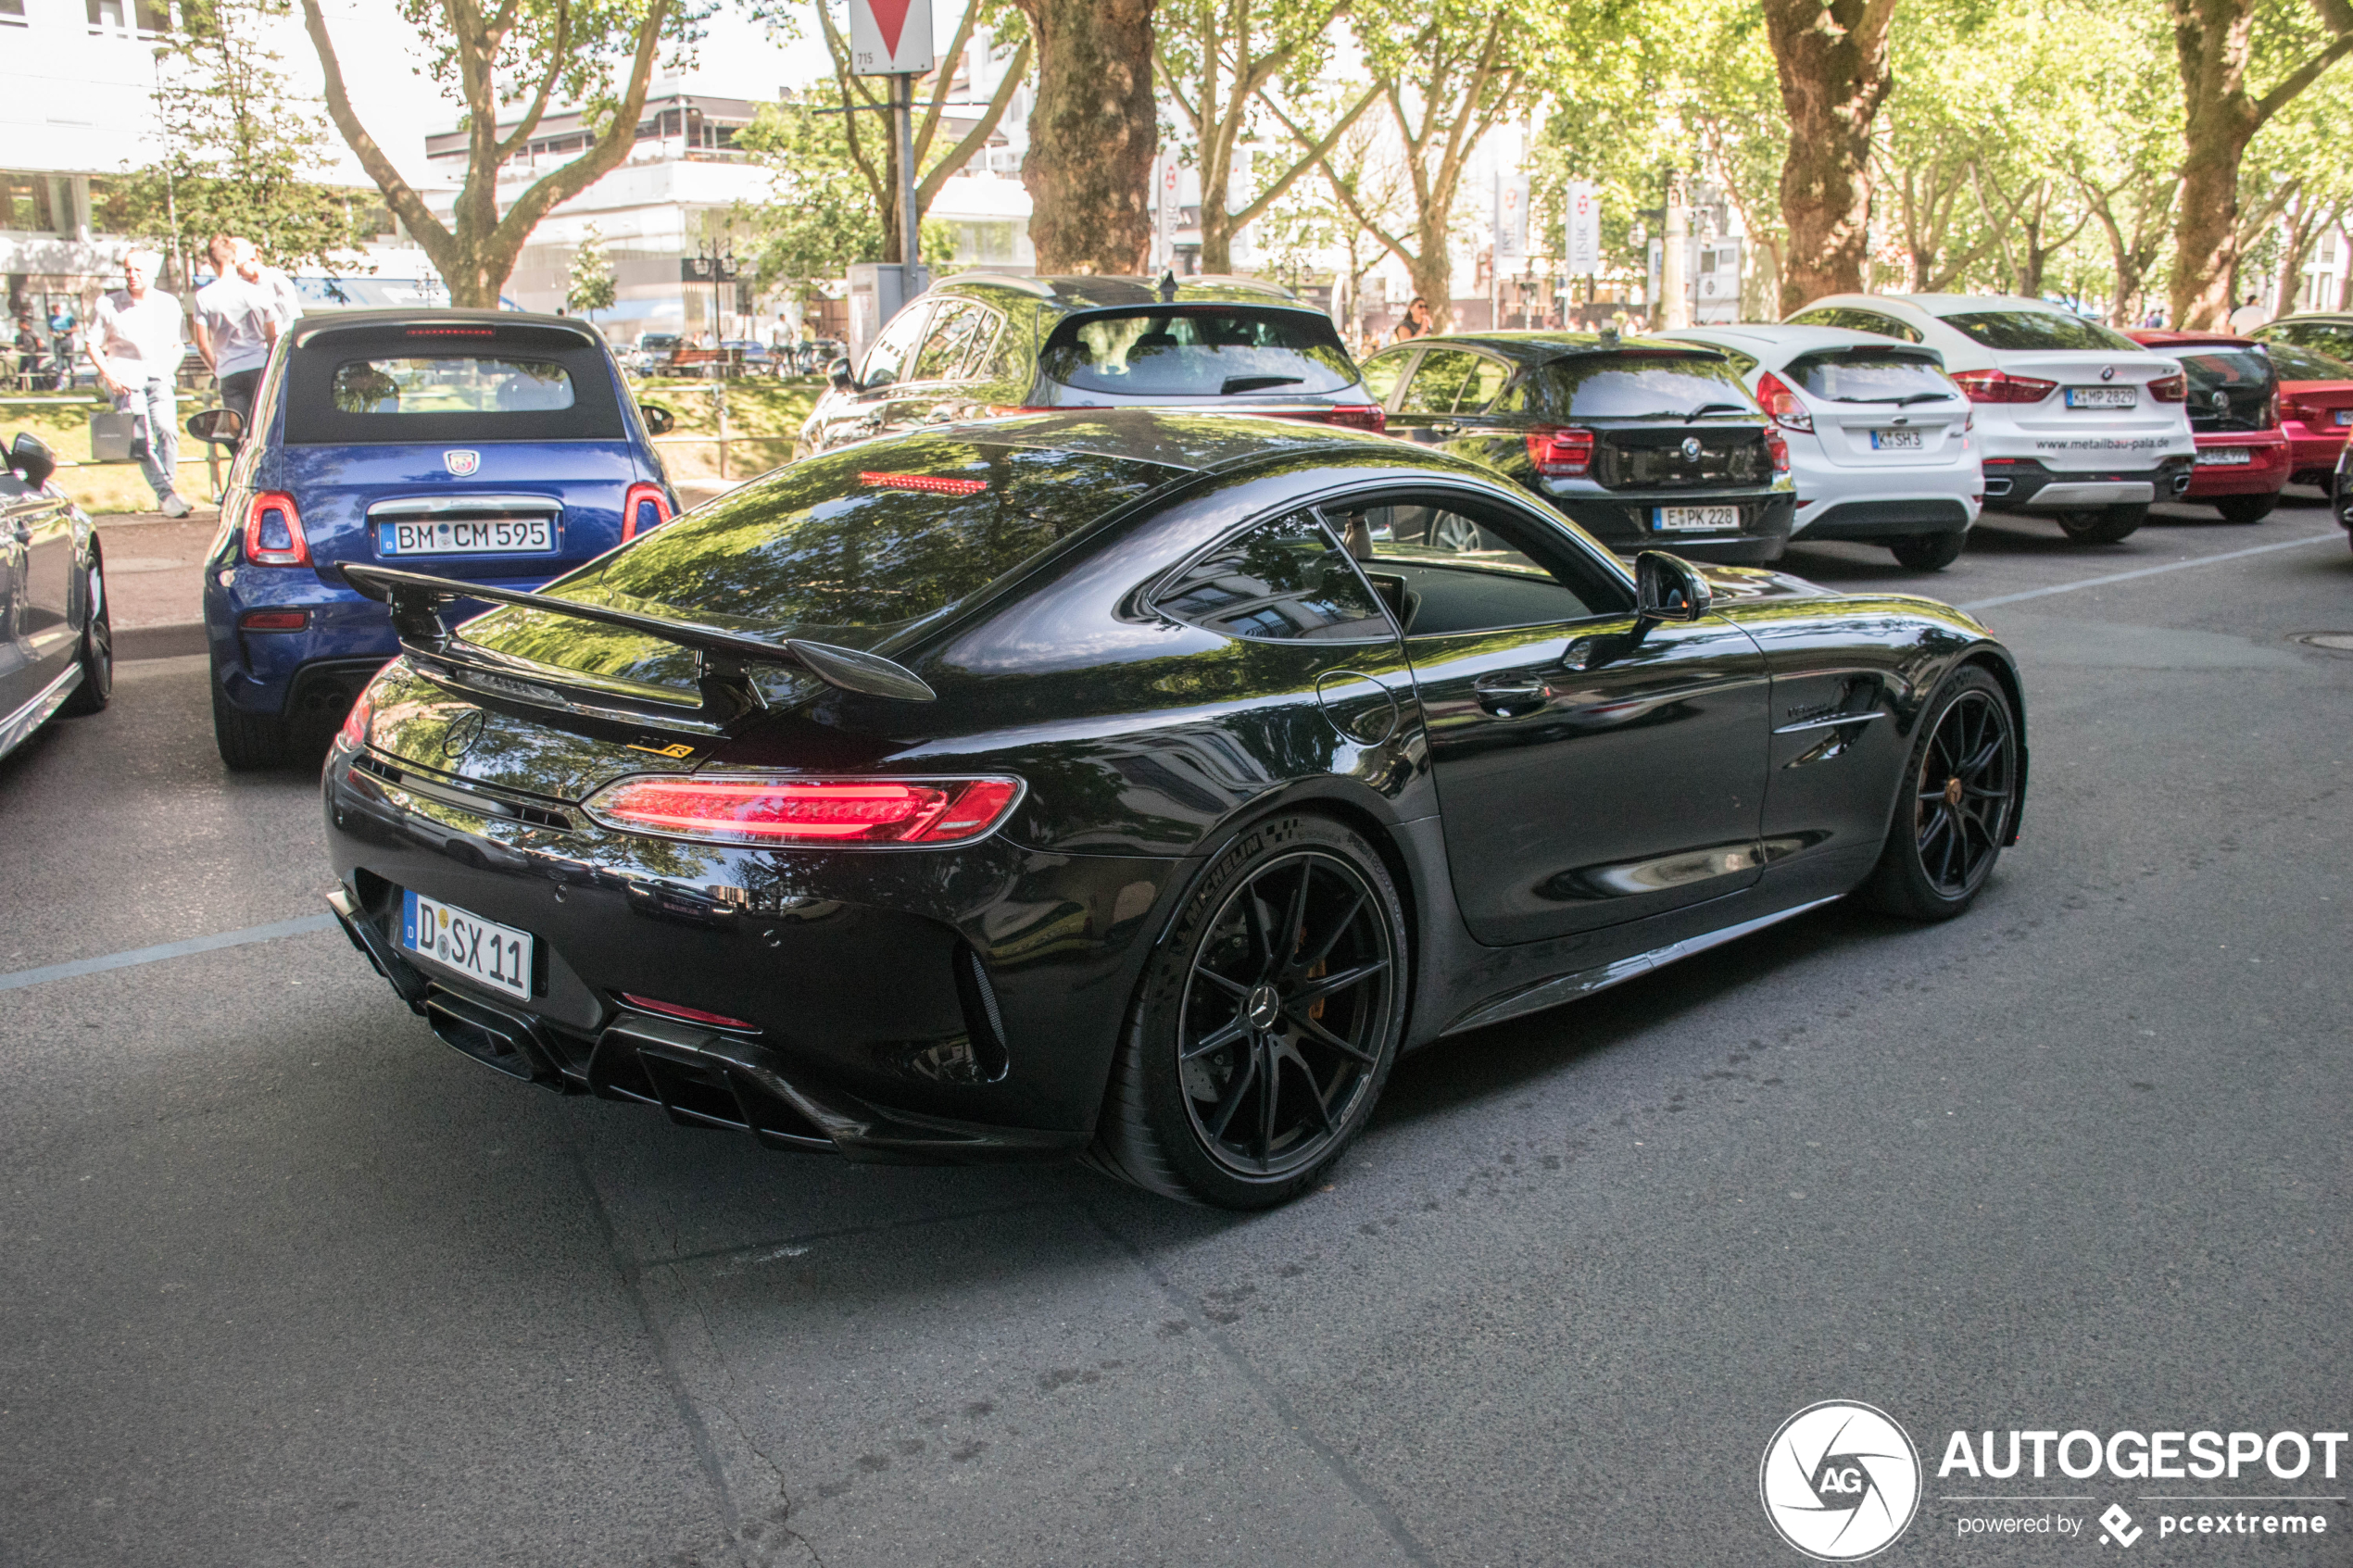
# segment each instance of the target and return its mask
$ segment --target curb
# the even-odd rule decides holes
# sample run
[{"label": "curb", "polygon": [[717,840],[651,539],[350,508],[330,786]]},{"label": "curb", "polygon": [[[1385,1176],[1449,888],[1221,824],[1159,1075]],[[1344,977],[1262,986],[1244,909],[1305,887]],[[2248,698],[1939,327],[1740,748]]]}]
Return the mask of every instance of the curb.
[{"label": "curb", "polygon": [[193,621],[114,629],[113,650],[118,663],[201,654],[209,649],[203,621]]}]

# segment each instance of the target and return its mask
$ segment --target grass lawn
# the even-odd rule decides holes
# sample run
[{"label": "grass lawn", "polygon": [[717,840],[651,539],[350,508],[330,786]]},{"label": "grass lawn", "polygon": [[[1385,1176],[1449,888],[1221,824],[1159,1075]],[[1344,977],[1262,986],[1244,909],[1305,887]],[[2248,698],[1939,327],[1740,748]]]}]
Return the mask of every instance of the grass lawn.
[{"label": "grass lawn", "polygon": [[[716,441],[678,442],[676,436],[715,436],[719,419],[714,385],[724,390],[730,438],[728,475],[740,480],[790,460],[793,439],[825,386],[822,377],[786,378],[747,377],[726,382],[649,379],[632,383],[639,401],[661,404],[673,411],[676,423],[659,449],[673,478],[704,478],[720,473]],[[62,463],[89,463],[88,416],[112,407],[83,395],[32,403],[0,404],[0,440],[11,440],[18,432],[31,432],[48,445]],[[75,502],[94,515],[152,511],[156,502],[136,464],[125,462],[58,469],[56,481]],[[181,491],[192,503],[208,504],[212,495],[200,444],[182,430]],[[209,394],[181,394],[180,420],[217,400]]]},{"label": "grass lawn", "polygon": [[717,387],[725,400],[730,440],[727,475],[739,479],[762,472],[791,459],[794,437],[826,385],[819,376],[781,379],[762,376],[723,381],[647,378],[631,383],[640,403],[657,403],[670,409],[676,422],[659,448],[673,478],[707,478],[720,473],[716,441],[683,442],[681,436],[716,436],[718,426]]},{"label": "grass lawn", "polygon": [[[12,441],[19,432],[31,433],[49,445],[61,463],[89,463],[89,415],[110,410],[111,405],[83,394],[38,403],[0,403],[0,440]],[[90,467],[59,467],[55,481],[76,504],[94,515],[153,511],[157,503],[136,462],[112,462]],[[212,494],[204,458],[205,446],[182,430],[180,437],[180,489],[191,504],[208,505]],[[180,394],[180,420],[218,401],[211,394]]]}]

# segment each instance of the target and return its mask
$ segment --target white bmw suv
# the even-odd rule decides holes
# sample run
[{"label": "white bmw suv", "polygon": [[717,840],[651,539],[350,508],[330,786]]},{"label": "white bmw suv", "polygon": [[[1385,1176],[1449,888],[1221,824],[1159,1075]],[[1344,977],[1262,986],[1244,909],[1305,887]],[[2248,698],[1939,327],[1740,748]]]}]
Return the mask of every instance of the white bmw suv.
[{"label": "white bmw suv", "polygon": [[2186,410],[2186,380],[2178,363],[2095,322],[2038,300],[2011,296],[1837,295],[1817,300],[1786,319],[1788,324],[1843,328],[1937,349],[1973,406],[1987,510],[2054,517],[2070,539],[2089,543],[2119,542],[2140,526],[2152,502],[2180,495],[2187,486],[2196,455]]},{"label": "white bmw suv", "polygon": [[1957,558],[1981,508],[1983,483],[1971,433],[1971,404],[1943,370],[1938,351],[1851,330],[1811,326],[1743,323],[1657,333],[1725,352],[1757,402],[1782,430],[1797,494],[1792,540],[1836,539],[1883,544],[1907,568],[1937,571]]}]

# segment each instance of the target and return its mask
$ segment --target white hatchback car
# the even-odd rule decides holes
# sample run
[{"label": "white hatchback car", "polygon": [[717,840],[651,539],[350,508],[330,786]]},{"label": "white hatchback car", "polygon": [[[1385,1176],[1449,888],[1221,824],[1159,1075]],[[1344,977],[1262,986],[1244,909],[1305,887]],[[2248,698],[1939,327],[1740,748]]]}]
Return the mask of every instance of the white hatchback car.
[{"label": "white hatchback car", "polygon": [[1854,331],[1823,327],[1744,323],[1673,331],[1659,334],[1720,349],[1785,435],[1798,496],[1791,540],[1837,539],[1883,544],[1908,568],[1937,571],[1958,558],[1983,498],[1980,467],[1971,434],[1971,404],[1944,372],[1937,351]]},{"label": "white hatchback car", "polygon": [[2196,454],[2186,410],[2187,383],[2179,364],[2109,329],[2040,300],[2013,296],[1834,295],[1817,300],[1787,318],[1787,324],[1843,328],[1935,348],[1973,405],[1987,510],[2052,516],[2070,539],[2090,543],[2118,542],[2141,526],[2153,501],[2181,495],[2188,486]]}]

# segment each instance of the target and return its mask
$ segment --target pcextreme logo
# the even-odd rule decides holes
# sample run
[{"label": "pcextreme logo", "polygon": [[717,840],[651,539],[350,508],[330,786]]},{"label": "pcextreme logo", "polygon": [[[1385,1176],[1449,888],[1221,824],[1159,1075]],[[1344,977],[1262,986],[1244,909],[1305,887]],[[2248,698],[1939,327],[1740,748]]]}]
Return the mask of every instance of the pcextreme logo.
[{"label": "pcextreme logo", "polygon": [[1819,1562],[1850,1562],[1870,1557],[1896,1540],[1911,1524],[1919,1499],[1922,1468],[1917,1449],[1904,1429],[1885,1412],[1860,1402],[1834,1400],[1811,1405],[1787,1419],[1768,1441],[1760,1468],[1760,1498],[1771,1525],[1792,1548]]}]

